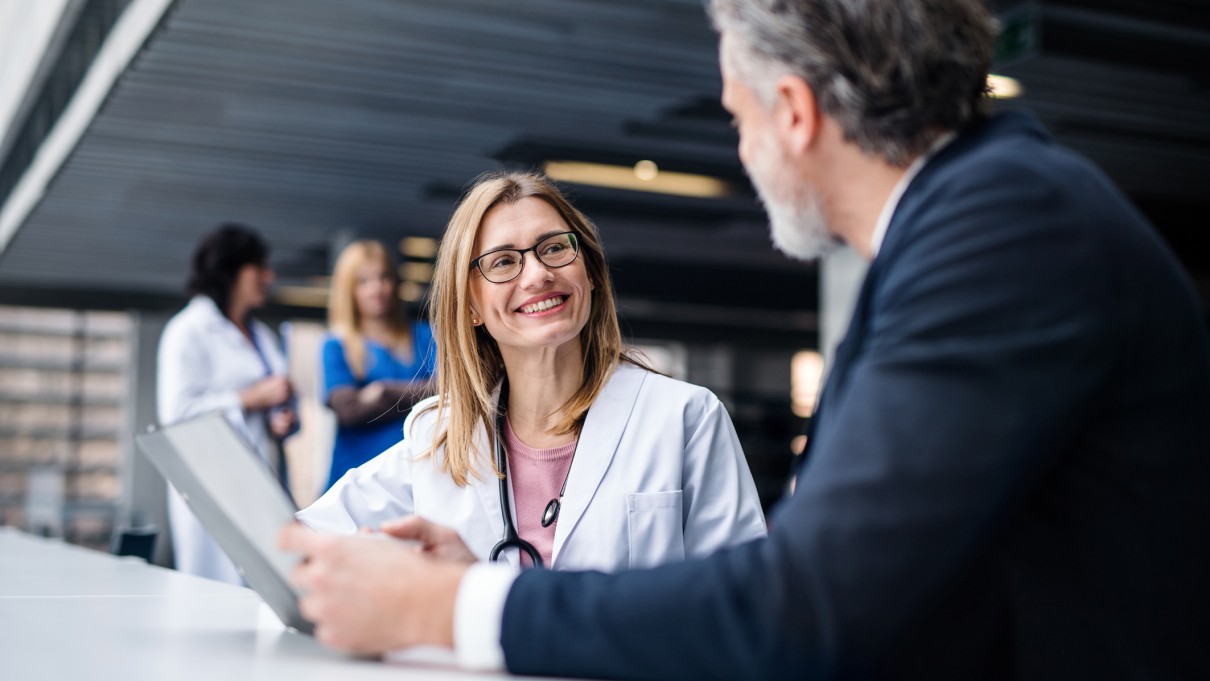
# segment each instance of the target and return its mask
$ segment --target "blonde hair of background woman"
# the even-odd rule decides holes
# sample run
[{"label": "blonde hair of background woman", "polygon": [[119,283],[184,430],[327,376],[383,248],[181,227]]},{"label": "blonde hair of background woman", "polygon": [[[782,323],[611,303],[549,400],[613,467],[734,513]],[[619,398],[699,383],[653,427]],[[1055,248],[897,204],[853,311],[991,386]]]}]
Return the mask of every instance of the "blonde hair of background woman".
[{"label": "blonde hair of background woman", "polygon": [[452,215],[442,240],[430,292],[430,315],[438,348],[437,357],[437,417],[440,424],[444,410],[450,411],[446,427],[435,436],[429,455],[445,445],[441,469],[462,487],[473,473],[474,434],[478,424],[483,424],[489,434],[494,434],[496,405],[491,395],[505,368],[498,347],[485,328],[471,324],[470,295],[471,260],[475,257],[475,241],[485,214],[494,206],[514,204],[527,197],[541,198],[553,207],[577,236],[579,254],[593,287],[590,316],[580,335],[585,366],[582,384],[563,407],[563,418],[556,428],[559,434],[572,433],[605,384],[619,359],[647,368],[646,364],[625,349],[621,336],[612,284],[597,227],[585,216],[571,205],[554,184],[538,173],[494,172],[479,176]]},{"label": "blonde hair of background woman", "polygon": [[[366,363],[367,352],[361,316],[355,297],[358,271],[364,264],[377,264],[383,267],[391,281],[394,289],[398,284],[397,274],[388,252],[382,244],[374,240],[359,240],[351,243],[342,250],[333,271],[328,311],[329,326],[334,336],[341,341],[346,360],[354,376],[360,379],[364,378],[368,370]],[[405,320],[401,300],[393,292],[388,307],[386,323],[390,337],[388,347],[407,354],[411,340],[411,332]]]}]

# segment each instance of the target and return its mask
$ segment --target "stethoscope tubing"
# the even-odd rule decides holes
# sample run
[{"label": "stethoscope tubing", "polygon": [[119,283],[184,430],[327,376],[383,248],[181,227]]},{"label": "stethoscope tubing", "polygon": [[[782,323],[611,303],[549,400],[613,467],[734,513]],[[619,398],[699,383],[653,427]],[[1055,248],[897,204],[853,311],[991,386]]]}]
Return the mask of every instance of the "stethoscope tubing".
[{"label": "stethoscope tubing", "polygon": [[498,490],[504,530],[504,537],[495,544],[489,553],[489,560],[493,562],[498,561],[502,552],[507,549],[514,548],[529,556],[534,567],[545,567],[541,555],[533,545],[519,536],[512,518],[511,504],[509,498],[507,463],[502,442],[503,429],[508,393],[508,383],[506,377],[502,383],[497,407],[496,430],[494,441],[494,459],[500,474],[498,481]]}]

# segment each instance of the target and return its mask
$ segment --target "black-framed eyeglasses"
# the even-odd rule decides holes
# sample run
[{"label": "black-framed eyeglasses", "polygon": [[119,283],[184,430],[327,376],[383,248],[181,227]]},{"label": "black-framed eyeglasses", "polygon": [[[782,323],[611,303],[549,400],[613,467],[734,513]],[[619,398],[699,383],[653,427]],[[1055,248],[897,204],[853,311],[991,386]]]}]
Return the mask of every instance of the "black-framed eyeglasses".
[{"label": "black-framed eyeglasses", "polygon": [[575,261],[578,255],[578,238],[574,232],[569,231],[548,236],[530,248],[522,249],[510,249],[506,248],[490,251],[472,260],[470,264],[471,269],[477,268],[486,280],[493,283],[505,283],[519,276],[524,266],[524,255],[528,252],[533,252],[536,258],[544,265],[551,268],[565,267]]}]

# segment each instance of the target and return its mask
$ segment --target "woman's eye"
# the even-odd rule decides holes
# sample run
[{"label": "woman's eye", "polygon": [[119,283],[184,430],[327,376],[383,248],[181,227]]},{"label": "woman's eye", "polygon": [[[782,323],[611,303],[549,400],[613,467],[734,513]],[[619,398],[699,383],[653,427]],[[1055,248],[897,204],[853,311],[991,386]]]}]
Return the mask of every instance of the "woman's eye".
[{"label": "woman's eye", "polygon": [[513,266],[516,262],[515,257],[511,254],[505,254],[491,258],[488,262],[488,266],[490,269],[497,270],[507,268]]},{"label": "woman's eye", "polygon": [[543,255],[551,255],[559,253],[565,249],[567,245],[561,243],[546,244],[542,249]]}]

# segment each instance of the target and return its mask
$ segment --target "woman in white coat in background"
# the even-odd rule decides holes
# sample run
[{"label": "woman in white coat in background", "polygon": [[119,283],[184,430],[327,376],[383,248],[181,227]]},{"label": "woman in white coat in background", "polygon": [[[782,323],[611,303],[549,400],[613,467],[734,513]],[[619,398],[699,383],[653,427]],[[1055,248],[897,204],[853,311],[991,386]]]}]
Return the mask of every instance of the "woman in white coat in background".
[{"label": "woman in white coat in background", "polygon": [[[438,345],[437,395],[417,404],[404,424],[405,439],[368,463],[349,472],[298,518],[314,530],[346,533],[385,528],[396,535],[416,530],[416,522],[430,522],[455,530],[465,542],[465,560],[505,559],[515,565],[612,571],[704,555],[764,535],[766,528],[751,475],[728,413],[711,391],[652,372],[623,348],[608,268],[596,227],[539,174],[493,173],[479,179],[459,204],[445,232],[431,292],[431,315]],[[393,522],[412,513],[425,521]]]},{"label": "woman in white coat in background", "polygon": [[[291,395],[285,363],[277,337],[270,328],[252,317],[252,311],[264,306],[274,274],[268,265],[268,246],[254,231],[239,225],[223,225],[203,238],[194,253],[187,291],[192,297],[188,305],[168,322],[160,338],[157,361],[157,408],[161,426],[219,409],[247,439],[267,466],[277,458],[277,438],[284,437],[295,425],[295,415],[287,405]],[[177,570],[235,584],[243,583],[234,565],[204,529],[178,493],[170,485],[168,509]]]}]

